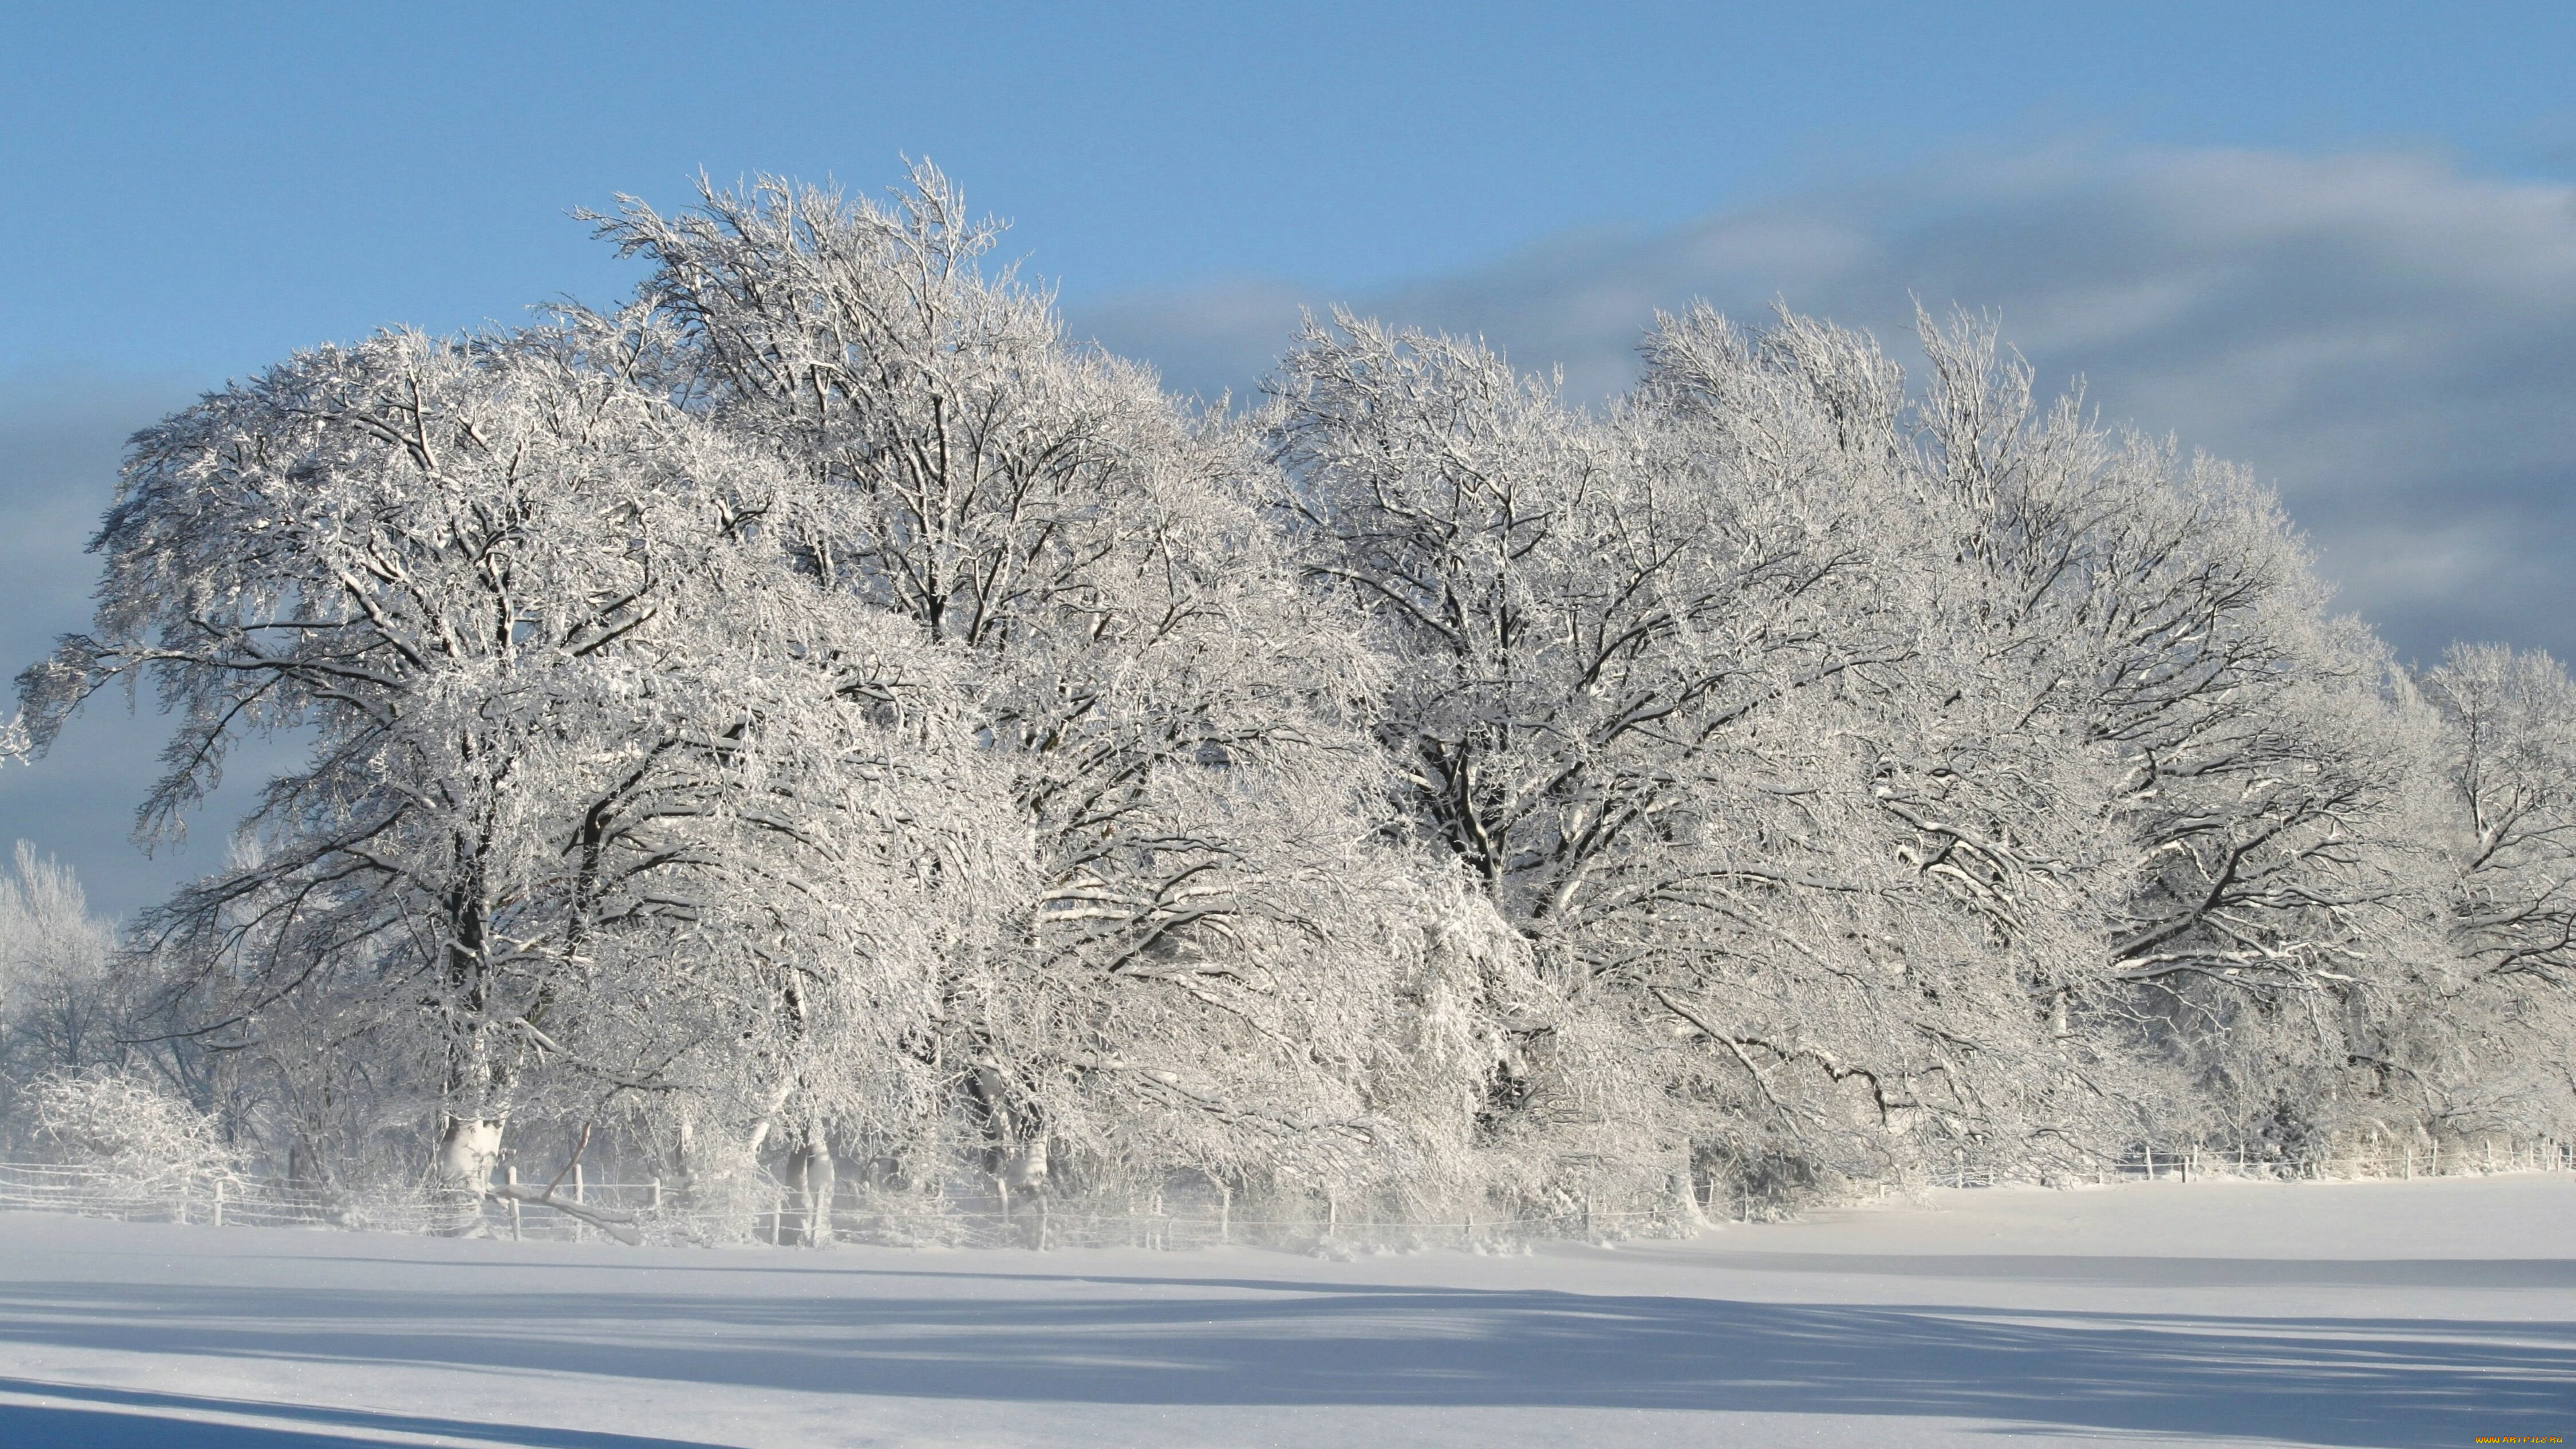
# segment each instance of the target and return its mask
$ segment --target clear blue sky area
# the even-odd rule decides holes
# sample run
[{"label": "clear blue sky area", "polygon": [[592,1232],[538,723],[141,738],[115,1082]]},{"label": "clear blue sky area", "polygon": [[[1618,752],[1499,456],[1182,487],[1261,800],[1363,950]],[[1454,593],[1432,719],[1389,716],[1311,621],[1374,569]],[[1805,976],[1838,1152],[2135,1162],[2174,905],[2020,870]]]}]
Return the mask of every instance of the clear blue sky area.
[{"label": "clear blue sky area", "polygon": [[876,188],[896,177],[899,152],[933,157],[1017,225],[1012,247],[1076,301],[1229,276],[1368,289],[1476,263],[1573,227],[1654,227],[1817,177],[1902,165],[1945,147],[2025,145],[2070,137],[2127,144],[2433,148],[2499,176],[2576,173],[2576,5],[2562,4],[1413,5],[9,5],[1,43],[0,374],[77,370],[206,381],[387,322],[456,329],[566,292],[601,301],[627,278],[564,212],[627,191],[675,205],[700,167],[722,180],[764,169]]}]

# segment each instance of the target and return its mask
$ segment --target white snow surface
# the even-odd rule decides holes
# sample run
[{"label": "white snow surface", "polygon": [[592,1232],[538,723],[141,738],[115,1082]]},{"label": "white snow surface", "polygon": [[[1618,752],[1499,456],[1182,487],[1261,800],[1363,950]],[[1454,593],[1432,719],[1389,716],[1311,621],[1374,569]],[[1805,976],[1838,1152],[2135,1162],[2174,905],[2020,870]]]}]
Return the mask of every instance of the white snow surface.
[{"label": "white snow surface", "polygon": [[1796,1224],[1715,1227],[1692,1241],[1553,1246],[1513,1257],[1437,1252],[1338,1259],[1273,1251],[685,1250],[128,1224],[27,1214],[0,1215],[0,1444],[144,1446],[500,1444],[566,1449],[674,1449],[704,1445],[2022,1445],[2212,1441],[2338,1445],[2468,1445],[2482,1436],[2576,1436],[2576,1177],[2523,1175],[2369,1184],[2154,1183],[2093,1190],[1943,1190],[1920,1203],[1826,1213]]}]

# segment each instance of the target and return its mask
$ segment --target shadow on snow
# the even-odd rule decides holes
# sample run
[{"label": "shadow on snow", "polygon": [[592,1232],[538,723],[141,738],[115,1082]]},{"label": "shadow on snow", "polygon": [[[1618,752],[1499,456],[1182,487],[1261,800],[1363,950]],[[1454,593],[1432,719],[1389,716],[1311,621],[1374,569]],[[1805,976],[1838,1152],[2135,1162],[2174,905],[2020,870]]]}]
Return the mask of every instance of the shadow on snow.
[{"label": "shadow on snow", "polygon": [[[344,1449],[381,1440],[386,1432],[447,1436],[469,1443],[529,1449],[711,1449],[698,1443],[609,1433],[498,1425],[418,1416],[0,1379],[0,1392],[25,1392],[84,1403],[31,1405],[0,1403],[0,1441],[18,1445],[82,1446],[86,1449]],[[205,1420],[205,1413],[251,1415],[294,1423],[296,1428]]]},{"label": "shadow on snow", "polygon": [[[564,1372],[854,1395],[1146,1405],[1522,1406],[1957,1417],[2096,1431],[2267,1437],[2338,1446],[2413,1443],[2465,1435],[2565,1432],[2576,1413],[2576,1324],[2126,1313],[1920,1305],[1779,1304],[1700,1298],[1111,1275],[844,1269],[818,1264],[782,1272],[869,1290],[836,1296],[532,1292],[507,1294],[19,1283],[0,1296],[0,1339],[73,1347],[343,1363]],[[2271,1264],[2224,1260],[2239,1282],[2450,1282],[2509,1266],[2460,1262]],[[458,1426],[438,1432],[516,1435],[508,1442],[604,1449],[668,1441]],[[2173,1259],[2011,1260],[2045,1277],[2176,1265]],[[2523,1287],[2566,1271],[2550,1261],[2510,1267]],[[1824,1271],[1886,1271],[1886,1260],[1836,1257]],[[930,1282],[993,1296],[913,1296]],[[328,1424],[331,1410],[264,1410]],[[1098,1287],[1126,1290],[1124,1300],[1067,1296]]]}]

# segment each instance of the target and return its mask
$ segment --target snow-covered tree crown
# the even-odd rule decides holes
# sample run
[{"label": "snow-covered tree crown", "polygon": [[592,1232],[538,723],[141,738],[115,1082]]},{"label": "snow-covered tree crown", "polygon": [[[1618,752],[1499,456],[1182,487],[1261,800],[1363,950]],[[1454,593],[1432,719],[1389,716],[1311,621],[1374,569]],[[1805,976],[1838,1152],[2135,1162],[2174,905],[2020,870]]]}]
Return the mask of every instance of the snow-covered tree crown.
[{"label": "snow-covered tree crown", "polygon": [[1651,320],[1640,384],[1603,410],[1575,408],[1484,345],[1335,316],[1307,323],[1249,417],[1170,399],[1146,369],[1067,342],[1046,294],[988,263],[998,235],[927,165],[889,205],[769,179],[668,218],[633,200],[595,222],[649,273],[627,309],[461,340],[398,333],[299,355],[140,434],[104,528],[97,620],[24,675],[14,748],[42,750],[100,689],[150,687],[178,718],[141,830],[175,831],[249,733],[295,731],[307,755],[267,784],[232,862],[147,915],[121,959],[174,1073],[248,1132],[308,1152],[433,1117],[438,1177],[470,1200],[516,1122],[588,1122],[705,1177],[785,1152],[809,1184],[846,1159],[895,1192],[975,1167],[1009,1190],[1126,1190],[1187,1178],[1280,1197],[1676,1199],[1713,1177],[1880,1178],[1968,1155],[2038,1171],[2180,1129],[2275,1141],[2370,1123],[2563,1132],[2573,1106],[2569,685],[2554,661],[2482,648],[2413,674],[2328,598],[2274,500],[2242,473],[2035,397],[2031,372],[1975,317],[1923,321],[1918,384],[1865,335],[1785,312],[1752,329],[1700,308]]}]

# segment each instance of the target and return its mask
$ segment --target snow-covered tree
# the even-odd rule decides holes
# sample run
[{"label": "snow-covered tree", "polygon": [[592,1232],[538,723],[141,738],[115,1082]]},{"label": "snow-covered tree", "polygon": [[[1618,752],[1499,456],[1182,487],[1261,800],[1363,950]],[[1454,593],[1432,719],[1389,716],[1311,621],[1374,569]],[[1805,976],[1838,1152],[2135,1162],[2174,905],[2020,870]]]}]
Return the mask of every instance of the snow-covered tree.
[{"label": "snow-covered tree", "polygon": [[2397,1002],[2385,1035],[2390,1045],[2373,1057],[2391,1099],[2420,1106],[2435,1131],[2493,1131],[2563,1138],[2576,1126],[2576,902],[2576,686],[2552,657],[2494,646],[2458,647],[2417,681],[2433,717],[2423,777],[2425,829],[2434,846],[2433,902],[2452,971],[2432,978],[2440,994],[2430,1002]]},{"label": "snow-covered tree", "polygon": [[779,575],[759,523],[780,501],[779,479],[637,381],[652,339],[606,327],[443,343],[405,334],[308,354],[176,416],[140,437],[99,545],[109,558],[98,623],[25,677],[27,711],[40,744],[89,693],[148,677],[183,720],[144,822],[165,829],[213,784],[229,749],[248,730],[309,730],[310,760],[268,784],[234,868],[192,885],[144,920],[145,949],[195,972],[199,1035],[238,1048],[325,1017],[338,1038],[396,1054],[377,1070],[425,1089],[440,1116],[438,1175],[479,1190],[509,1118],[554,1084],[599,1095],[671,1089],[712,1046],[727,1074],[758,1057],[779,1019],[809,1014],[816,977],[872,998],[842,1019],[897,1034],[943,928],[926,878],[970,863],[938,847],[973,804],[916,778],[939,761],[939,677],[908,640]]},{"label": "snow-covered tree", "polygon": [[[2106,767],[2050,694],[2059,672],[2031,651],[2048,630],[2046,584],[2010,576],[2031,521],[1974,466],[1962,467],[1941,424],[1942,387],[1909,399],[1903,374],[1868,337],[1784,313],[1770,329],[1748,334],[1703,309],[1663,321],[1647,340],[1648,378],[1640,397],[1681,471],[1733,492],[1798,489],[1806,513],[1829,519],[1851,561],[1816,623],[1847,663],[1822,690],[1802,688],[1769,733],[1803,740],[1799,815],[1766,839],[1811,861],[1770,897],[1810,963],[1842,953],[1838,966],[1798,965],[1750,939],[1729,972],[1753,1036],[1774,1043],[1775,1076],[1815,1091],[1855,1076],[1869,1087],[1860,1116],[1881,1169],[1991,1154],[2042,1166],[2096,1140],[2108,1101],[2099,1060],[2064,1020],[2069,993],[2101,972],[2099,921],[2122,864],[2099,807]],[[2070,438],[2029,448],[2055,471],[2084,470],[2096,460]],[[1922,342],[1937,362],[1978,340],[1926,329]]]},{"label": "snow-covered tree", "polygon": [[34,1062],[36,1072],[57,1067],[83,1068],[114,1059],[114,1010],[107,991],[108,959],[115,946],[113,927],[90,915],[83,890],[68,865],[40,856],[31,842],[18,841],[8,875],[0,875],[0,1020],[6,1023],[12,1067]]},{"label": "snow-covered tree", "polygon": [[40,856],[31,842],[19,841],[8,874],[0,874],[0,1116],[13,1116],[14,1099],[27,1083],[49,1072],[111,1066],[126,1060],[125,1029],[131,1002],[109,970],[115,943],[113,927],[89,914],[84,892],[68,865]]},{"label": "snow-covered tree", "polygon": [[[2388,658],[2364,627],[2326,615],[2327,593],[2270,496],[2239,471],[2143,438],[2105,436],[2069,398],[2043,410],[2033,402],[2029,368],[2001,354],[1990,326],[1924,331],[1933,375],[1920,413],[1926,474],[1965,529],[1955,555],[1978,604],[1967,626],[2021,733],[2047,732],[2111,772],[2097,807],[2122,835],[2127,876],[2107,914],[2107,976],[2063,983],[2060,1010],[2084,1018],[2103,1047],[2197,1072],[2188,1089],[2237,1120],[2302,1094],[2294,1084],[2340,1068],[2346,1047],[2336,1023],[2363,1003],[2365,982],[2405,970],[2404,921],[2412,891],[2402,843],[2404,755],[2389,725]],[[2169,1133],[2182,1113],[2169,1082],[2155,1108]]]},{"label": "snow-covered tree", "polygon": [[891,206],[769,181],[742,195],[706,191],[695,211],[668,219],[632,201],[602,231],[654,267],[643,298],[680,331],[694,406],[727,435],[775,452],[813,491],[787,542],[808,578],[901,622],[971,679],[979,745],[1001,771],[1038,871],[985,955],[957,961],[943,980],[931,1056],[1004,1182],[1028,1187],[1072,1167],[1101,1181],[1189,1168],[1234,1178],[1348,1184],[1409,1128],[1372,1113],[1366,1083],[1399,1018],[1400,948],[1422,895],[1408,862],[1376,837],[1379,763],[1363,731],[1378,666],[1339,617],[1301,593],[1254,502],[1265,466],[1242,428],[1183,410],[1140,368],[1069,343],[1044,294],[981,264],[997,236],[926,166]]},{"label": "snow-covered tree", "polygon": [[1754,337],[1707,314],[1669,323],[1650,341],[1648,386],[1605,418],[1577,415],[1483,347],[1356,323],[1311,328],[1283,370],[1275,437],[1311,578],[1367,613],[1399,667],[1380,735],[1403,763],[1407,812],[1472,871],[1546,964],[1569,1009],[1525,1034],[1530,1053],[1491,1084],[1498,1132],[1549,1122],[1603,1142],[1600,1112],[1633,1137],[1606,1156],[1631,1168],[1713,1153],[1736,1175],[1880,1172],[1981,1132],[2065,1132],[2054,1106],[2080,1072],[2042,1028],[2048,994],[2033,978],[2100,952],[2085,923],[2105,865],[2098,764],[2079,742],[2031,735],[1997,691],[1940,493],[1909,441],[1902,379],[1865,339],[1794,319]]},{"label": "snow-covered tree", "polygon": [[1702,308],[1654,320],[1634,391],[1586,411],[1482,345],[1337,317],[1305,327],[1251,418],[1175,401],[1148,370],[1068,340],[1045,292],[992,261],[999,234],[927,165],[887,204],[777,181],[593,219],[648,275],[629,310],[454,341],[401,333],[302,354],[141,434],[105,528],[98,619],[25,676],[0,757],[43,749],[98,690],[151,689],[179,718],[141,833],[176,831],[249,734],[286,731],[310,749],[265,788],[225,867],[148,913],[116,954],[64,875],[25,852],[0,891],[0,989],[15,1074],[121,1062],[315,1182],[420,1156],[461,1208],[485,1192],[509,1125],[644,1154],[703,1204],[783,1169],[808,1241],[826,1238],[843,1163],[891,1195],[975,1168],[1004,1194],[1153,1191],[1176,1181],[1411,1212],[1775,1189],[1978,1165],[2038,1173],[2181,1132],[2298,1138],[2399,1121],[2434,1130],[2565,1131],[2576,980],[2570,685],[2548,660],[2474,649],[2416,677],[2330,598],[2273,499],[2246,475],[2049,400],[1983,321],[1923,322],[1915,379],[1869,336],[1785,312],[1751,329]]}]

